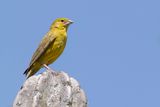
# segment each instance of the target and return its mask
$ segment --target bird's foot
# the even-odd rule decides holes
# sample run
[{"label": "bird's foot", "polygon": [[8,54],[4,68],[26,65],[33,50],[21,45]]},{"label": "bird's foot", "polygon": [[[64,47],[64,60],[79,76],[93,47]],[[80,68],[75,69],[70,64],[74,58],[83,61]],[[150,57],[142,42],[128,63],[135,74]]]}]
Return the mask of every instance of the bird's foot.
[{"label": "bird's foot", "polygon": [[46,71],[52,71],[50,72],[54,75],[58,75],[58,73],[54,70],[50,68],[50,67],[45,64],[42,65],[48,70]]},{"label": "bird's foot", "polygon": [[45,64],[42,65],[48,70],[46,71],[50,71],[55,72],[55,71]]}]

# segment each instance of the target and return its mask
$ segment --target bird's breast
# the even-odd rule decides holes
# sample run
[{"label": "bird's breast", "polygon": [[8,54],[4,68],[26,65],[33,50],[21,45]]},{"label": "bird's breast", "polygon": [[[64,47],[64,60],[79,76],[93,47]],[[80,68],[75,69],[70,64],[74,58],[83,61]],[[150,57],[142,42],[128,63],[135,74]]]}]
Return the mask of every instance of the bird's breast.
[{"label": "bird's breast", "polygon": [[45,55],[47,59],[47,63],[49,64],[53,62],[60,56],[64,49],[66,44],[67,38],[68,37],[60,36],[58,38],[57,36],[53,44],[51,44],[49,49],[47,50],[46,55]]},{"label": "bird's breast", "polygon": [[55,49],[59,49],[65,47],[67,38],[65,37],[58,37],[54,40],[56,41],[53,43],[52,49],[54,50]]}]

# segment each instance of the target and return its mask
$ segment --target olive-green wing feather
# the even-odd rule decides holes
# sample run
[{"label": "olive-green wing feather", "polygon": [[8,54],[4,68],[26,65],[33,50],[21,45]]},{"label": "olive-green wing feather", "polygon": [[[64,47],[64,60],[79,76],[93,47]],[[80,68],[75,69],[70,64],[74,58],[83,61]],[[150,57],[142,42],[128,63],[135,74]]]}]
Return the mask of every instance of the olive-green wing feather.
[{"label": "olive-green wing feather", "polygon": [[29,66],[24,73],[25,74],[27,74],[29,72],[30,68],[41,56],[42,54],[43,56],[43,53],[47,50],[50,45],[51,44],[55,41],[56,37],[53,36],[53,33],[52,35],[48,32],[43,38],[37,49],[33,55]]},{"label": "olive-green wing feather", "polygon": [[50,44],[54,43],[54,42],[56,38],[55,36],[54,38],[54,35],[49,33],[49,31],[43,38],[37,49],[33,55],[29,66],[25,71],[23,74],[26,74],[27,76],[27,74],[30,70],[30,69],[33,64],[34,63],[39,59],[48,48],[50,45]]},{"label": "olive-green wing feather", "polygon": [[37,58],[38,60],[40,56],[41,58],[41,56],[46,50],[49,46],[49,45],[55,41],[55,37],[49,33],[47,33],[42,40],[37,49],[33,55],[30,63],[30,67],[36,60],[37,62]]}]

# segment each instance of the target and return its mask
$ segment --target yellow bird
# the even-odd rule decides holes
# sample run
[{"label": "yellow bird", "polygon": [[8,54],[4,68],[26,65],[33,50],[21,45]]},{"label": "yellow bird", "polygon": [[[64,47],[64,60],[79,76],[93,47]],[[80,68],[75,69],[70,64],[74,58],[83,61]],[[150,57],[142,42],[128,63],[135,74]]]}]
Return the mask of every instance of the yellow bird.
[{"label": "yellow bird", "polygon": [[36,73],[40,69],[43,67],[47,68],[45,69],[51,69],[47,66],[52,63],[60,56],[64,49],[66,44],[67,38],[67,30],[69,25],[73,22],[67,18],[57,18],[52,24],[49,31],[48,32],[43,38],[34,54],[33,55],[30,63],[28,67],[24,73],[26,76],[28,78]]}]

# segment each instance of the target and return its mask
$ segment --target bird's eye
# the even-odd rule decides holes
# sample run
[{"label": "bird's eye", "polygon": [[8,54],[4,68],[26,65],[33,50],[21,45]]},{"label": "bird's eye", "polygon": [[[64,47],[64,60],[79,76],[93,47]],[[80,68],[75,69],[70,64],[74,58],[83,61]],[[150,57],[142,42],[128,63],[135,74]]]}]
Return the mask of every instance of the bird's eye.
[{"label": "bird's eye", "polygon": [[64,22],[64,20],[61,20],[61,22]]}]

